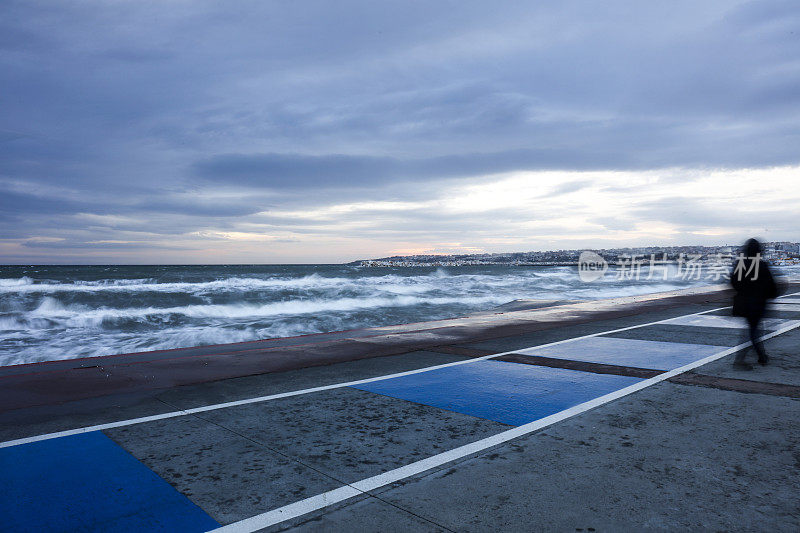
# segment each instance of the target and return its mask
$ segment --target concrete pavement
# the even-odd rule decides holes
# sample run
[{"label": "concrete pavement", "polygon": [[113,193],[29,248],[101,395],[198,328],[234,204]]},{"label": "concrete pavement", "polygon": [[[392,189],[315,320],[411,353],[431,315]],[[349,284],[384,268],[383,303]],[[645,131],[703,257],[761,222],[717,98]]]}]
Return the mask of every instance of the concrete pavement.
[{"label": "concrete pavement", "polygon": [[[800,398],[799,330],[791,329],[766,341],[772,364],[747,373],[731,369],[732,354],[672,377],[665,371],[728,351],[742,341],[743,331],[725,317],[726,291],[710,290],[635,299],[559,304],[455,320],[306,339],[299,346],[285,340],[250,351],[259,362],[235,367],[245,375],[193,372],[184,386],[158,386],[170,381],[158,372],[215,357],[212,348],[193,349],[196,355],[157,353],[115,357],[89,368],[116,368],[139,365],[138,374],[155,376],[150,382],[109,379],[112,385],[79,393],[75,382],[60,387],[61,395],[30,390],[23,400],[0,402],[0,441],[33,438],[0,449],[0,464],[5,451],[50,441],[71,448],[75,434],[42,438],[38,435],[155,415],[165,417],[93,431],[127,452],[185,500],[174,505],[189,517],[196,507],[219,525],[233,524],[242,530],[270,523],[269,529],[389,531],[582,530],[798,530],[800,517],[796,495],[800,487]],[[319,503],[319,495],[355,490],[360,483],[537,422],[634,385],[644,388],[452,460],[434,461],[431,467],[328,505]],[[81,374],[78,366],[61,362],[41,372],[7,371],[0,381],[13,380],[11,391]],[[800,311],[782,304],[769,331],[794,327]],[[6,511],[20,527],[42,525],[8,499]],[[289,519],[247,523],[249,519],[295,505]],[[409,375],[339,387],[334,385],[410,371]],[[241,404],[189,413],[183,410],[243,400]],[[311,365],[288,357],[312,349]],[[267,371],[269,355],[277,353],[278,371]],[[243,351],[224,346],[218,355],[229,358]],[[349,350],[366,339],[372,351]],[[34,481],[20,495],[36,498]],[[273,394],[284,396],[247,403]]]}]

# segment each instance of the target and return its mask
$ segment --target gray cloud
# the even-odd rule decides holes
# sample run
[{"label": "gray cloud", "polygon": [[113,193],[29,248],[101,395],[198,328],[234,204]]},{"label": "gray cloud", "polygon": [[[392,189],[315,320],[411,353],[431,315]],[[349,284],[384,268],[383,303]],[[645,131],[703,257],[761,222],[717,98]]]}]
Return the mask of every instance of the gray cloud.
[{"label": "gray cloud", "polygon": [[[235,183],[281,189],[291,189],[321,186],[325,187],[348,188],[404,182],[474,176],[534,168],[560,168],[566,153],[558,150],[517,150],[493,153],[478,153],[444,156],[423,159],[367,156],[333,155],[267,154],[250,155],[230,154],[217,156],[194,165],[198,177],[216,183]],[[577,154],[572,163],[572,168],[591,168],[598,165]],[[587,186],[585,181],[578,184],[568,184],[553,193],[562,194]]]},{"label": "gray cloud", "polygon": [[565,183],[563,183],[552,190],[546,195],[549,197],[557,196],[574,192],[584,189],[591,186],[592,182],[588,180],[577,180]]},{"label": "gray cloud", "polygon": [[[195,2],[188,6],[126,2],[64,3],[8,0],[0,5],[0,79],[5,108],[0,120],[0,225],[3,235],[28,236],[83,232],[76,242],[89,242],[125,231],[147,231],[157,235],[230,228],[264,210],[289,208],[300,211],[336,201],[415,200],[433,197],[457,182],[472,183],[487,174],[521,170],[647,170],[667,167],[730,168],[800,164],[800,132],[799,3],[790,1],[668,3],[567,1],[554,4],[468,2],[282,2]],[[100,226],[68,219],[78,213],[123,215],[134,221]],[[320,222],[273,217],[274,227],[318,228]],[[552,197],[591,185],[577,181],[554,187],[542,184]],[[699,225],[704,215],[728,223],[727,212],[689,213]],[[212,194],[227,187],[253,191],[248,195]],[[642,221],[656,215],[657,206],[635,212]],[[764,224],[784,225],[777,213]],[[398,235],[406,222],[397,220]]]},{"label": "gray cloud", "polygon": [[52,249],[60,251],[67,250],[94,250],[98,249],[103,250],[148,250],[152,248],[163,250],[173,250],[177,251],[191,249],[185,246],[168,245],[146,241],[142,242],[93,242],[91,241],[53,242],[28,241],[23,243],[23,246],[29,248],[39,248]]},{"label": "gray cloud", "polygon": [[722,207],[714,204],[713,199],[705,200],[681,197],[666,197],[658,200],[639,203],[631,209],[630,215],[634,220],[645,221],[660,221],[674,224],[684,231],[700,230],[710,228],[725,228],[751,230],[762,230],[767,228],[779,232],[792,232],[797,213],[783,209],[767,208],[762,207],[754,209],[745,197],[738,204]]},{"label": "gray cloud", "polygon": [[75,202],[65,201],[60,199],[43,197],[6,190],[0,193],[0,215],[11,216],[33,212],[37,213],[60,214],[75,213],[87,208],[87,204],[83,204]]}]

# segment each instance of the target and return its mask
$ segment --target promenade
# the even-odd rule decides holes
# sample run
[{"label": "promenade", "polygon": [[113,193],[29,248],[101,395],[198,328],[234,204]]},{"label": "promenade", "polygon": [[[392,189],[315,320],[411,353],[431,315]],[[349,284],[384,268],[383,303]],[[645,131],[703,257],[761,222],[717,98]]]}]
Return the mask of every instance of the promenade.
[{"label": "promenade", "polygon": [[733,370],[731,360],[744,341],[744,325],[729,313],[730,290],[717,286],[643,296],[579,302],[517,302],[492,311],[458,319],[246,343],[33,364],[0,368],[0,508],[8,531],[260,531],[484,531],[799,530],[800,521],[800,284],[790,284],[788,292],[772,306],[763,332],[771,363],[748,372]]}]

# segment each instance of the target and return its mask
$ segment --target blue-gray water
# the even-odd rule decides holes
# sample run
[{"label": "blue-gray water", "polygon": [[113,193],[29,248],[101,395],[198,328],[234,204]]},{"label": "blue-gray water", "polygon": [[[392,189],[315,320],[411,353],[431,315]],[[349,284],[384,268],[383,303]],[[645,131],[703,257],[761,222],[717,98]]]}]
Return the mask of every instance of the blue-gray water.
[{"label": "blue-gray water", "polygon": [[478,266],[445,268],[367,268],[344,265],[213,265],[199,266],[0,266],[0,365],[249,340],[456,317],[518,299],[592,299],[670,290],[709,281],[659,280],[618,280],[610,271],[600,282],[580,283],[575,267]]}]

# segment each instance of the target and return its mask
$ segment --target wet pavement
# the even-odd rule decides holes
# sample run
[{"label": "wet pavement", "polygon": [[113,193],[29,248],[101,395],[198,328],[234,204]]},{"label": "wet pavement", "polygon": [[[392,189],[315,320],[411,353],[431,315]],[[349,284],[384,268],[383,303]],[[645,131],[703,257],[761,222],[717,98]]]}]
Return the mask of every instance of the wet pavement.
[{"label": "wet pavement", "polygon": [[[9,368],[0,373],[0,473],[15,489],[0,504],[16,530],[206,530],[223,526],[232,531],[300,529],[318,531],[644,530],[648,529],[797,530],[800,454],[800,296],[791,296],[774,307],[765,328],[770,365],[745,372],[732,369],[731,360],[746,331],[726,308],[731,295],[721,287],[591,302],[555,302],[444,321],[220,347],[211,347]],[[86,469],[82,449],[95,451],[103,469]],[[19,469],[20,453],[32,467]]]}]

